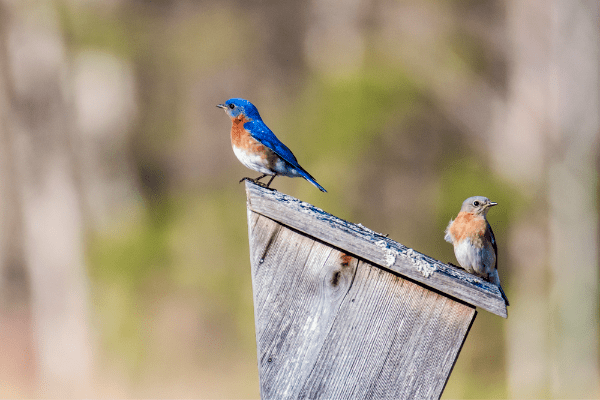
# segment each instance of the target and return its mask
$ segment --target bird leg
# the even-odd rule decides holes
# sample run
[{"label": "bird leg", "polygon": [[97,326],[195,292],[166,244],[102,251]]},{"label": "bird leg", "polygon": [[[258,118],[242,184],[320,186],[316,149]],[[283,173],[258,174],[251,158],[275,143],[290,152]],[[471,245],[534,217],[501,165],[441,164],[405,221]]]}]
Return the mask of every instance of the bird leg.
[{"label": "bird leg", "polygon": [[[277,175],[278,174],[274,174],[269,181],[266,186],[266,188],[270,189],[270,187],[269,187],[271,183]],[[271,189],[274,190],[276,189]]]},{"label": "bird leg", "polygon": [[258,184],[259,183],[258,181],[263,178],[267,176],[267,174],[262,174],[261,176],[254,179],[254,182]]}]

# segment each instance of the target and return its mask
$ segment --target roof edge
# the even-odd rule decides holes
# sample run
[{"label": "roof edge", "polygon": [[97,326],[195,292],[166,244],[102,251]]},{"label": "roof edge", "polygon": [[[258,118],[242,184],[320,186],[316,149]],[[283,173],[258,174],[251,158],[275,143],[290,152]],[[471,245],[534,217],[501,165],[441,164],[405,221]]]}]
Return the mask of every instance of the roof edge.
[{"label": "roof edge", "polygon": [[384,269],[389,270],[471,305],[478,307],[507,319],[507,310],[505,302],[496,286],[463,270],[444,263],[397,242],[360,224],[351,223],[326,212],[319,208],[288,195],[261,186],[246,180],[247,206],[251,211],[258,213],[366,260]]}]

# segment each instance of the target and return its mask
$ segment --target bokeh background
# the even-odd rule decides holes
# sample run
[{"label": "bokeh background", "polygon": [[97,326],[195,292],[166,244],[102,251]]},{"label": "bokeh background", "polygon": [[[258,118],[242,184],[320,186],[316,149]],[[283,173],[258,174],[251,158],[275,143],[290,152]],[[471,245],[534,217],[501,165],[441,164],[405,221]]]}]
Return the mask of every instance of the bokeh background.
[{"label": "bokeh background", "polygon": [[437,259],[455,262],[451,246],[443,240],[443,231],[466,197],[484,194],[500,204],[488,214],[499,244],[499,272],[511,305],[508,320],[480,311],[444,392],[444,398],[597,398],[599,394],[598,189],[599,153],[599,4],[592,0],[313,0],[309,1],[107,0],[0,0],[0,397],[259,398],[244,189],[238,179],[257,175],[240,165],[230,148],[230,120],[215,105],[231,97],[245,97],[257,105],[266,123],[329,192],[324,195],[302,179],[277,178],[273,186],[349,221],[360,223]]}]

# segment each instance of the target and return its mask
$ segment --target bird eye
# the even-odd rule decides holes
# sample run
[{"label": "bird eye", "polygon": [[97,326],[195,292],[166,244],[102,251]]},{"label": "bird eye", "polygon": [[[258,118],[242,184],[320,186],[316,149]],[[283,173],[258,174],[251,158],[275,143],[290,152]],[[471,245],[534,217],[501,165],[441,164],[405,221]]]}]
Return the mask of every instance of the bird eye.
[{"label": "bird eye", "polygon": [[232,109],[236,108],[235,107],[235,105],[233,104],[229,104],[229,108]]},{"label": "bird eye", "polygon": [[478,201],[474,201],[473,204],[476,208],[477,207],[480,205],[480,202]]}]

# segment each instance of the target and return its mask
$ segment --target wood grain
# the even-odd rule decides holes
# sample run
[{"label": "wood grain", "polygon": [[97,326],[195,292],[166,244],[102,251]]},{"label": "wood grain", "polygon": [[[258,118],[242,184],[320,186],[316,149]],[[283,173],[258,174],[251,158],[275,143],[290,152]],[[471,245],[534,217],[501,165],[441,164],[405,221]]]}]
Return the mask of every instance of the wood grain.
[{"label": "wood grain", "polygon": [[248,209],[265,216],[331,245],[343,249],[353,255],[371,262],[381,267],[421,283],[432,289],[436,290],[505,318],[508,316],[505,302],[496,286],[464,271],[441,262],[418,252],[358,224],[350,223],[325,212],[318,208],[294,198],[259,186],[246,180],[247,202]]},{"label": "wood grain", "polygon": [[333,324],[335,314],[353,279],[358,261],[344,256],[342,252],[291,230],[267,218],[249,212],[250,242],[257,343],[262,398],[295,398],[301,388],[300,384],[307,379],[315,362],[320,347]]},{"label": "wood grain", "polygon": [[261,399],[316,399],[439,398],[476,313],[474,307],[455,300],[371,263],[358,259],[342,250],[322,242],[249,209],[248,218]]}]

